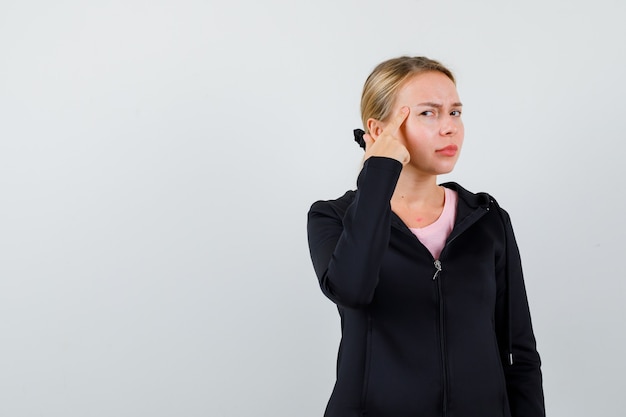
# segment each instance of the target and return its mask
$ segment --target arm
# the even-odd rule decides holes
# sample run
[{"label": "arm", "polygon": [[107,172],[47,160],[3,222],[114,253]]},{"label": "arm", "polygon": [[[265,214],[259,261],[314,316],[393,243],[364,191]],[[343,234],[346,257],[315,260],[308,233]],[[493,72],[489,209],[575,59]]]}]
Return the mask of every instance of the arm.
[{"label": "arm", "polygon": [[331,202],[315,202],[308,213],[308,236],[310,253],[321,288],[325,295],[337,304],[349,307],[356,307],[368,304],[372,299],[377,285],[380,265],[389,241],[391,218],[390,200],[403,165],[398,161],[390,158],[372,157],[367,159],[359,176],[357,192],[352,202],[344,212]]},{"label": "arm", "polygon": [[522,270],[520,255],[509,216],[505,211],[499,208],[504,225],[505,233],[505,264],[502,270],[505,281],[505,289],[499,298],[497,310],[500,323],[499,341],[502,349],[507,348],[504,370],[511,413],[513,417],[545,417],[545,410],[540,359],[536,346]]}]

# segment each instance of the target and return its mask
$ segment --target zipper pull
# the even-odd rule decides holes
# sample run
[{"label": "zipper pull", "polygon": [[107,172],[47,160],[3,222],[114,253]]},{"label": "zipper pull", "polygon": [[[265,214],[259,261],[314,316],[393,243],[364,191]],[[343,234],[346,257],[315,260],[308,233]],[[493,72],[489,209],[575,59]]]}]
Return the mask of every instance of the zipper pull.
[{"label": "zipper pull", "polygon": [[435,273],[433,277],[433,280],[435,280],[439,274],[441,272],[442,268],[440,260],[435,260],[434,263],[434,265],[436,269]]}]

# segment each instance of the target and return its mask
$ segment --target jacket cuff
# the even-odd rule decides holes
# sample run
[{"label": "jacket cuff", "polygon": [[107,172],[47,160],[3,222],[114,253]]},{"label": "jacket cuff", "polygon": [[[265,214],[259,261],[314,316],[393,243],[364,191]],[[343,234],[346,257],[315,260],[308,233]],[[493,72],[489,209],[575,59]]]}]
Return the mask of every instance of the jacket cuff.
[{"label": "jacket cuff", "polygon": [[360,188],[364,182],[368,182],[371,181],[371,175],[379,181],[385,179],[391,180],[395,183],[398,179],[401,171],[403,167],[402,163],[392,158],[373,156],[366,160],[360,173],[357,180],[357,187]]}]

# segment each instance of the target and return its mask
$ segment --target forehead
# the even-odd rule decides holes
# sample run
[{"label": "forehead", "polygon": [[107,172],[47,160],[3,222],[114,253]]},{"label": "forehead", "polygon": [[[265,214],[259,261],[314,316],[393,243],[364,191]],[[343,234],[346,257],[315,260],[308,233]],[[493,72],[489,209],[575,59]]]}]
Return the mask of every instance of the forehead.
[{"label": "forehead", "polygon": [[459,102],[458,92],[454,83],[445,74],[435,71],[430,71],[412,76],[402,85],[398,91],[396,98],[396,103],[401,106],[406,105],[414,105],[424,101],[446,103]]}]

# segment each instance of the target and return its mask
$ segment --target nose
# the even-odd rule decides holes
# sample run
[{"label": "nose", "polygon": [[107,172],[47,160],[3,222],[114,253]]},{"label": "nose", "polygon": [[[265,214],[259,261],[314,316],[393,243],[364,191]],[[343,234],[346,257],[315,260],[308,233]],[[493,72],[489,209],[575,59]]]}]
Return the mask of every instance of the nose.
[{"label": "nose", "polygon": [[443,136],[451,136],[455,134],[458,130],[458,127],[455,120],[450,116],[446,117],[445,117],[442,123],[440,130],[440,134]]}]

